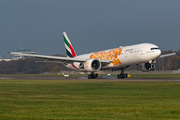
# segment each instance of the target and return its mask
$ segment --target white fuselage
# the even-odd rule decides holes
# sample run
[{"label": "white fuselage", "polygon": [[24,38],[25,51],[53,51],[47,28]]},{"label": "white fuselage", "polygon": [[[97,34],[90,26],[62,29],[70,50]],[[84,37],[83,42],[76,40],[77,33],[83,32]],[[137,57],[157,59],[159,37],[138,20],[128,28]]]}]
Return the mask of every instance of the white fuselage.
[{"label": "white fuselage", "polygon": [[[129,46],[121,47],[107,50],[91,53],[85,54],[77,56],[76,58],[84,58],[88,60],[89,59],[107,60],[111,60],[112,61],[111,63],[104,66],[102,66],[102,70],[103,69],[107,68],[105,69],[111,68],[109,69],[116,68],[125,67],[131,65],[145,63],[149,63],[150,61],[158,59],[161,54],[161,51],[158,46],[154,45],[155,44],[145,43],[141,43],[143,44],[138,44]],[[79,64],[81,63],[75,62],[72,64],[68,64],[67,67],[78,70],[80,70],[79,68]]]}]

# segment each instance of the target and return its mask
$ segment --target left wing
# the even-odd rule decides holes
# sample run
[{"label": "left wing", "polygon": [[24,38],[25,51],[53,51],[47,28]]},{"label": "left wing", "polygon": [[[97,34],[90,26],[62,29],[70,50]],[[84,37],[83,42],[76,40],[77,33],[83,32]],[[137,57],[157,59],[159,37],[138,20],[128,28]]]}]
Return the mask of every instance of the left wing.
[{"label": "left wing", "polygon": [[[85,62],[89,59],[82,58],[78,58],[74,57],[75,58],[63,57],[53,56],[41,55],[27,54],[23,54],[15,52],[10,52],[8,53],[22,56],[34,57],[35,58],[44,59],[46,60],[42,62],[46,62],[59,63],[66,63],[81,62]],[[100,62],[105,63],[110,63],[113,61],[109,60],[99,60]]]}]

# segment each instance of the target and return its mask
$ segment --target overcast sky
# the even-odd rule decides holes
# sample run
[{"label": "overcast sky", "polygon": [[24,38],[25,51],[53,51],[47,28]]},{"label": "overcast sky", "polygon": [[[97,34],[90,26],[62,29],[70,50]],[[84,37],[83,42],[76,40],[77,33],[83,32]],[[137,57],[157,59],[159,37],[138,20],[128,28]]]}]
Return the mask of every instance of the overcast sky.
[{"label": "overcast sky", "polygon": [[152,43],[158,45],[163,50],[176,50],[180,49],[180,0],[109,0],[0,0],[0,58],[4,55],[10,56],[2,51],[14,51],[20,48],[28,48],[40,54],[48,55],[61,54],[65,54],[64,42],[63,41],[62,32],[66,32],[77,54],[82,54],[87,52],[91,52],[113,48],[121,46],[143,43]]}]

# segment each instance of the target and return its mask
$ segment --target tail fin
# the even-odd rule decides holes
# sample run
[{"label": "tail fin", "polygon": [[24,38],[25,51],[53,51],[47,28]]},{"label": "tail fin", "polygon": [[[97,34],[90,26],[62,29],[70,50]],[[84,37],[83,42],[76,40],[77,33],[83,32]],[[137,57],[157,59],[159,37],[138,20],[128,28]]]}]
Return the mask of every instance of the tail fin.
[{"label": "tail fin", "polygon": [[66,33],[67,32],[63,32],[64,43],[65,45],[66,52],[68,57],[76,57],[77,56],[70,41]]}]

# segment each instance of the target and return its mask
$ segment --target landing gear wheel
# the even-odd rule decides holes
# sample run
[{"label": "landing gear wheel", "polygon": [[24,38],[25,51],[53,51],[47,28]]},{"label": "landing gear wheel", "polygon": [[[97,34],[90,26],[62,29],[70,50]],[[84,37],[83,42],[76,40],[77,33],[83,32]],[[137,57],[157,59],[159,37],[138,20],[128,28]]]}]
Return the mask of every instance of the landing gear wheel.
[{"label": "landing gear wheel", "polygon": [[124,73],[126,79],[128,76],[127,72],[125,75]]},{"label": "landing gear wheel", "polygon": [[91,77],[92,76],[88,75],[88,79],[91,79]]},{"label": "landing gear wheel", "polygon": [[120,79],[127,78],[128,75],[126,74],[128,73],[124,74],[124,69],[126,68],[122,68],[121,70],[121,74],[117,75],[117,79],[118,79],[122,78]]},{"label": "landing gear wheel", "polygon": [[98,77],[98,76],[97,72],[95,75],[94,72],[92,72],[89,76],[88,74],[88,79],[93,79]]},{"label": "landing gear wheel", "polygon": [[95,78],[99,77],[98,76],[97,72],[95,75]]},{"label": "landing gear wheel", "polygon": [[122,78],[120,79],[127,78],[128,75],[126,74],[121,74],[117,75],[117,78],[119,79]]}]

